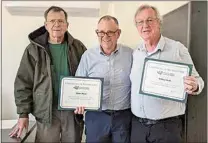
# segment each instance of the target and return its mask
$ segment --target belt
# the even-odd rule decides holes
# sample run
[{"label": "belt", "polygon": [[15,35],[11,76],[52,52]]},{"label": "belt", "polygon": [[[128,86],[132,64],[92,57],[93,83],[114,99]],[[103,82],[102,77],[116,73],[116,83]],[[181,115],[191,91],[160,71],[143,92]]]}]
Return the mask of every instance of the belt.
[{"label": "belt", "polygon": [[163,122],[169,120],[179,119],[183,116],[180,115],[178,116],[176,116],[168,118],[156,120],[152,120],[150,119],[137,117],[139,122],[143,124],[150,125],[155,124],[161,122]]},{"label": "belt", "polygon": [[103,112],[109,115],[110,115],[123,112],[128,111],[130,111],[130,108],[122,110],[103,110]]}]

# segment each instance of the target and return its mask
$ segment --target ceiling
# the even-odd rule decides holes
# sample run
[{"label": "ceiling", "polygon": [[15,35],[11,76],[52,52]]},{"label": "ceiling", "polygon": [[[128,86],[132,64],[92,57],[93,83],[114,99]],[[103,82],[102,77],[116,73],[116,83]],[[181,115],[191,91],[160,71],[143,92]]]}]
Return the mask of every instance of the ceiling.
[{"label": "ceiling", "polygon": [[53,5],[62,7],[67,13],[69,16],[70,17],[99,17],[100,9],[100,2],[98,1],[93,2],[93,1],[51,1],[31,1],[33,2],[26,1],[28,2],[22,1],[3,1],[2,5],[6,8],[11,15],[30,16],[42,16],[46,9]]}]

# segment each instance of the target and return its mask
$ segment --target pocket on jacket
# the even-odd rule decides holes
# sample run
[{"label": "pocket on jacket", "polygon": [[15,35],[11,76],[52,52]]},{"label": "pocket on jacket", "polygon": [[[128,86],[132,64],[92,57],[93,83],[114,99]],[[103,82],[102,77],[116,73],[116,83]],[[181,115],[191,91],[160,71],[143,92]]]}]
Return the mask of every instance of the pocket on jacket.
[{"label": "pocket on jacket", "polygon": [[36,92],[35,95],[34,99],[33,114],[36,118],[40,119],[47,118],[48,114],[48,110],[49,102],[47,101],[48,99],[46,93],[40,92]]}]

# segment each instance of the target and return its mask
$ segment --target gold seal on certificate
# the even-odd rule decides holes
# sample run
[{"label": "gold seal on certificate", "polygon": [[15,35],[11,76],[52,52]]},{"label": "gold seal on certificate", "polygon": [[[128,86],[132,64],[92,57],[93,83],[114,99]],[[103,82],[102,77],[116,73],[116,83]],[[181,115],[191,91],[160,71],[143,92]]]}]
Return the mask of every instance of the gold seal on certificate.
[{"label": "gold seal on certificate", "polygon": [[61,86],[59,100],[59,109],[67,110],[68,109],[74,109],[79,106],[81,106],[85,107],[86,110],[99,110],[101,109],[101,105],[103,86],[103,78],[99,78],[71,77],[63,77],[61,81]]},{"label": "gold seal on certificate", "polygon": [[192,65],[188,64],[173,62],[160,60],[154,59],[146,58],[144,64],[139,93],[151,96],[173,100],[181,102],[186,102],[187,98],[187,94],[185,90],[184,89],[184,77],[190,75],[192,71]]}]

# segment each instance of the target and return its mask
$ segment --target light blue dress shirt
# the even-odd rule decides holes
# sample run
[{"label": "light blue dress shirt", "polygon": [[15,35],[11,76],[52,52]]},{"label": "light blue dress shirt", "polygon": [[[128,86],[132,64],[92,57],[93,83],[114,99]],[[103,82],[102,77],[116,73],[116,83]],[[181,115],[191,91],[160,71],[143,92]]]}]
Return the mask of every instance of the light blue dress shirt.
[{"label": "light blue dress shirt", "polygon": [[89,77],[99,77],[104,78],[103,94],[102,105],[102,110],[122,110],[130,108],[130,95],[131,85],[129,76],[130,74],[132,63],[132,56],[133,50],[130,48],[126,46],[119,44],[118,43],[116,50],[109,55],[105,55],[99,45],[94,48],[88,49],[82,56],[80,63],[76,72],[76,76]]},{"label": "light blue dress shirt", "polygon": [[[140,86],[144,60],[146,57],[155,59],[159,59],[169,61],[180,62],[194,65],[193,64],[192,60],[187,48],[182,44],[179,42],[166,38],[161,35],[161,37],[155,51],[152,53],[148,54],[148,53],[143,42],[139,44],[137,48],[133,53],[133,62],[130,77],[132,85],[131,86],[131,109],[133,114],[138,117],[151,119],[155,120],[162,119],[174,116],[181,115],[185,113],[186,105],[185,103],[182,103],[175,101],[144,95],[139,93]],[[196,77],[198,82],[199,88],[198,92],[193,94],[199,94],[202,90],[204,86],[204,83],[202,79],[199,75],[194,66],[193,65],[192,74],[192,75]]]}]

